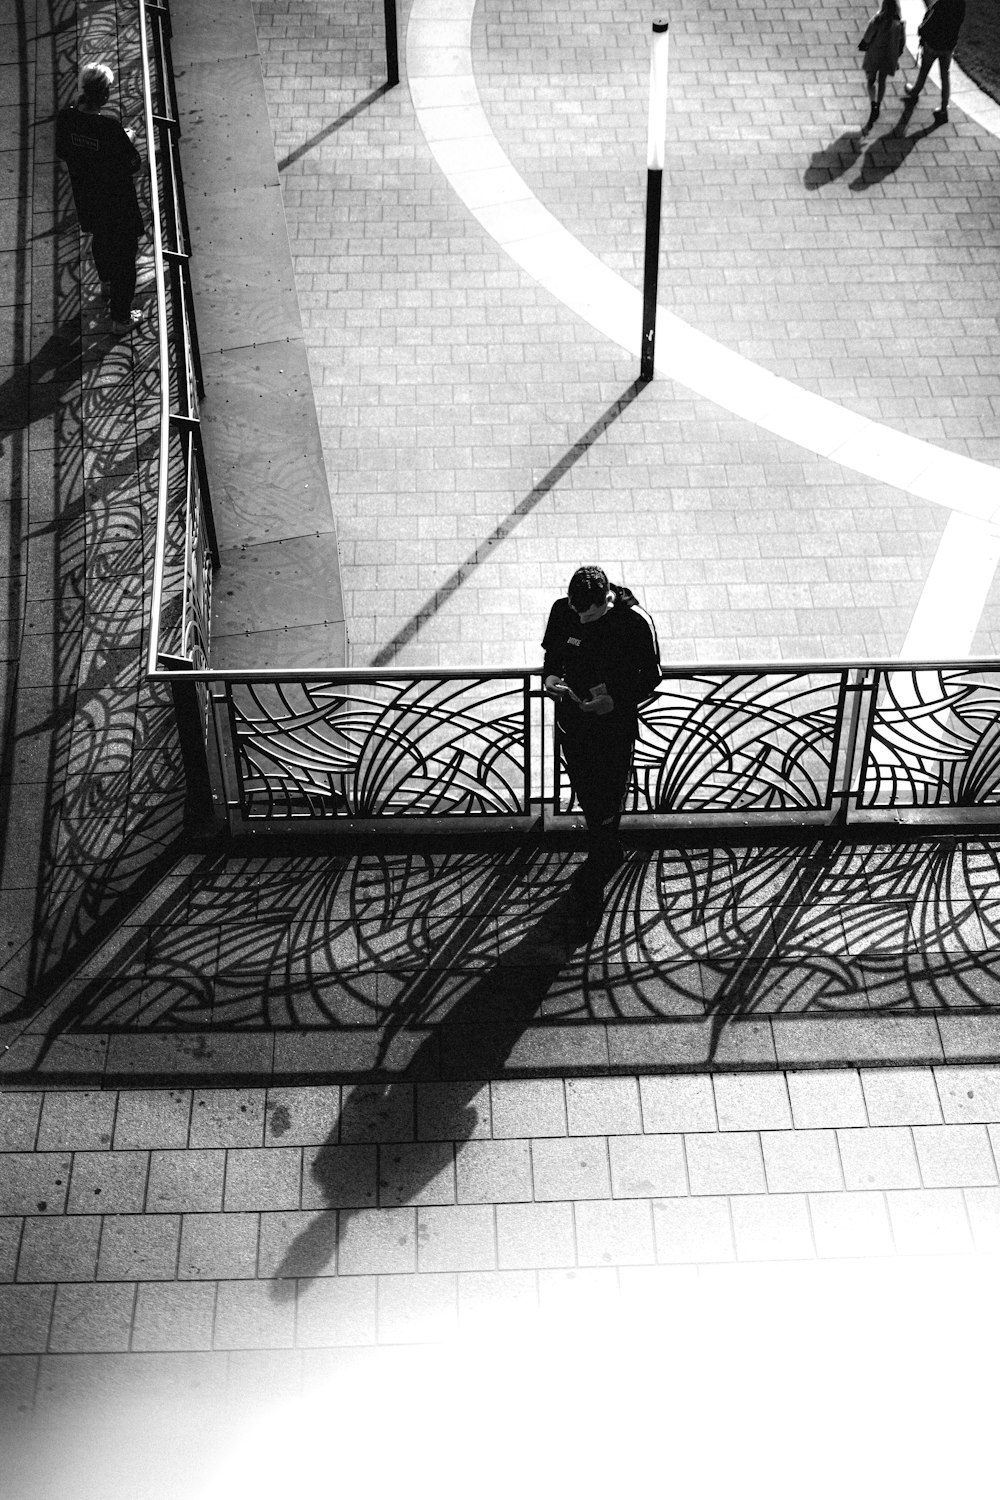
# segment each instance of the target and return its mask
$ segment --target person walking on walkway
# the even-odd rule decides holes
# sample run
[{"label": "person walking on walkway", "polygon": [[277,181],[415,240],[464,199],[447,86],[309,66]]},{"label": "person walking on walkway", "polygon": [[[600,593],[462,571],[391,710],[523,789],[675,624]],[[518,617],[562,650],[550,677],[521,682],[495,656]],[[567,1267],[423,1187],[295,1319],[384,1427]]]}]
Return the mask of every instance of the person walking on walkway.
[{"label": "person walking on walkway", "polygon": [[658,643],[654,624],[627,587],[611,584],[600,566],[582,566],[573,573],[566,595],[552,605],[543,640],[543,688],[556,703],[558,739],[571,785],[584,816],[588,833],[588,853],[576,884],[586,925],[600,917],[604,884],[625,856],[618,835],[638,730],[638,706],[652,695],[661,677]]},{"label": "person walking on walkway", "polygon": [[868,93],[871,107],[868,119],[862,130],[862,134],[868,134],[879,116],[888,77],[896,73],[905,42],[905,26],[902,19],[899,0],[883,0],[880,9],[871,19],[859,43],[859,49],[864,54],[862,66],[866,76]]},{"label": "person walking on walkway", "polygon": [[91,234],[91,251],[110,310],[112,330],[122,334],[142,321],[142,313],[131,309],[136,282],[136,263],[139,239],[145,231],[133,180],[143,164],[131,132],[126,131],[118,120],[103,112],[110,97],[114,74],[105,63],[84,66],[80,76],[80,96],[76,103],[59,112],[56,131],[56,154],[68,166],[75,207],[81,228]]},{"label": "person walking on walkway", "polygon": [[937,62],[939,67],[941,94],[940,104],[933,117],[937,124],[947,124],[950,95],[950,70],[952,57],[965,16],[966,8],[965,0],[932,0],[917,31],[921,45],[921,59],[917,76],[912,86],[905,91],[907,101],[914,102],[918,99],[933,64]]}]

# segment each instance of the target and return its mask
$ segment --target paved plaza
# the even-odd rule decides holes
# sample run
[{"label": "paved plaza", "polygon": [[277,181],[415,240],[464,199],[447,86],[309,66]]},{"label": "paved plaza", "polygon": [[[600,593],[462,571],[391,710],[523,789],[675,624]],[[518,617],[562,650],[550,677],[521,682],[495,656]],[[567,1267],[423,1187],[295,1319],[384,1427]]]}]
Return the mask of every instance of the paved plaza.
[{"label": "paved plaza", "polygon": [[[304,1492],[601,1494],[922,1497],[993,1489],[1000,1198],[1000,841],[983,833],[735,842],[636,840],[591,942],[574,938],[567,889],[580,850],[571,838],[191,846],[169,698],[144,678],[155,464],[155,334],[111,340],[52,147],[52,123],[85,53],[113,57],[125,123],[140,123],[133,8],[110,0],[21,0],[0,20],[3,225],[4,746],[0,782],[0,1493],[12,1500],[180,1500]],[[998,653],[997,106],[963,85],[945,127],[933,128],[934,89],[910,112],[894,93],[869,141],[856,47],[865,7],[683,3],[673,11],[656,381],[637,384],[649,15],[633,0],[580,9],[548,0],[419,0],[399,6],[401,85],[385,91],[381,6],[276,0],[253,10],[340,555],[347,632],[354,665],[536,664],[546,610],[577,562],[597,558],[643,598],[671,662]],[[139,303],[151,314],[149,254],[142,256]]]}]

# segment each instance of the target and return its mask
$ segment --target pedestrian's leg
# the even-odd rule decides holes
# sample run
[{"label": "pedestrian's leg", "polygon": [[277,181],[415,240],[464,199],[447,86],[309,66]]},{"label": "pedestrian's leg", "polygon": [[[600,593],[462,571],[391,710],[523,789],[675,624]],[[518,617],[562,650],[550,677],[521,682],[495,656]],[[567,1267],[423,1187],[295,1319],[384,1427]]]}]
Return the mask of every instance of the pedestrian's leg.
[{"label": "pedestrian's leg", "polygon": [[950,99],[950,75],[951,53],[941,53],[938,58],[940,75],[941,95],[940,107],[935,113],[935,118],[942,123],[946,122],[948,117],[948,107]]},{"label": "pedestrian's leg", "polygon": [[879,109],[884,99],[888,73],[881,71],[877,74],[876,87],[876,93],[873,101]]},{"label": "pedestrian's leg", "polygon": [[129,323],[132,300],[135,290],[137,276],[136,263],[138,243],[133,235],[115,239],[111,262],[110,276],[111,292],[110,310],[112,319],[118,323]]},{"label": "pedestrian's leg", "polygon": [[99,279],[103,284],[111,280],[113,265],[113,240],[104,229],[96,229],[91,236],[91,253]]},{"label": "pedestrian's leg", "polygon": [[926,48],[922,48],[920,62],[916,79],[910,87],[904,90],[904,96],[907,100],[915,101],[922,90],[934,59],[934,54],[930,53]]}]

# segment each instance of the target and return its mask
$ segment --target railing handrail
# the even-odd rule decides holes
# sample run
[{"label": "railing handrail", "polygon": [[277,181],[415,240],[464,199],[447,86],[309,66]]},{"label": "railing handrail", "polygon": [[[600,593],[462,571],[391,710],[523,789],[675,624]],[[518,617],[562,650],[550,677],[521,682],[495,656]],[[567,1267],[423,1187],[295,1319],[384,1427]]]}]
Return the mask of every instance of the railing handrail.
[{"label": "railing handrail", "polygon": [[[464,665],[421,668],[331,667],[293,668],[229,668],[186,669],[150,668],[150,675],[157,679],[212,682],[222,680],[241,683],[326,681],[331,682],[442,681],[474,678],[484,680],[523,678],[541,675],[542,663],[526,666],[500,666]],[[840,658],[735,662],[731,661],[663,662],[664,678],[704,674],[720,676],[834,674],[850,671],[919,672],[951,668],[1000,670],[1000,656],[907,659],[893,658]]]},{"label": "railing handrail", "polygon": [[146,0],[139,0],[139,28],[143,97],[152,220],[152,237],[157,325],[160,396],[159,429],[159,451],[154,558],[150,606],[149,650],[147,668],[150,675],[156,674],[162,603],[162,583],[164,570],[168,497],[170,424],[170,393],[165,281],[159,197],[159,178],[156,157],[156,137],[148,45]]}]

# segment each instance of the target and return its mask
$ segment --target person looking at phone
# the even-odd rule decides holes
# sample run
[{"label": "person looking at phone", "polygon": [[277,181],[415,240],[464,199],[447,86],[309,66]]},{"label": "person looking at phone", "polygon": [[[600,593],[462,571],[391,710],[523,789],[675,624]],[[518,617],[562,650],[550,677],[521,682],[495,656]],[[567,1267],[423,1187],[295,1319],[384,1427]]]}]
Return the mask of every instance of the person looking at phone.
[{"label": "person looking at phone", "polygon": [[576,884],[587,919],[600,914],[605,882],[625,856],[617,833],[630,778],[634,747],[638,732],[638,706],[652,695],[661,677],[656,627],[627,587],[610,583],[604,570],[592,564],[575,570],[565,597],[556,600],[551,608],[543,640],[543,689],[556,704],[557,740],[572,787],[586,822],[588,837],[587,857]]}]

